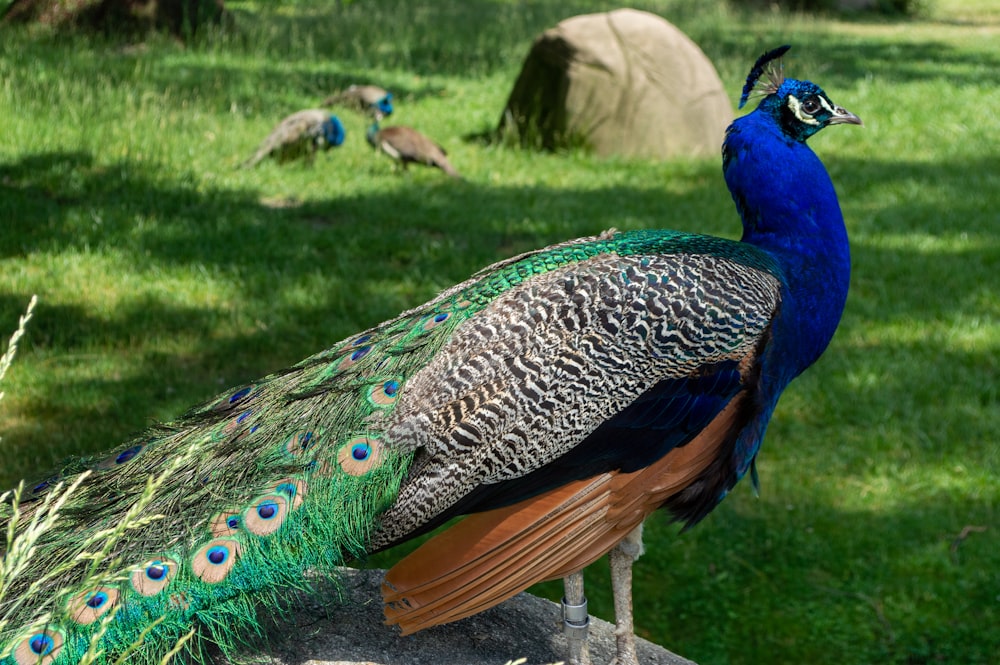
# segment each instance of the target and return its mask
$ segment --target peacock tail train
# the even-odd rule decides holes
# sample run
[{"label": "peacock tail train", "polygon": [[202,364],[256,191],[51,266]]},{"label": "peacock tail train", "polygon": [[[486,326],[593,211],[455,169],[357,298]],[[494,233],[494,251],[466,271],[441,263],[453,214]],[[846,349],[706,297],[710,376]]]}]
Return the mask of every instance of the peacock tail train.
[{"label": "peacock tail train", "polygon": [[[79,460],[23,492],[17,528],[23,529],[50,493],[61,491],[64,483],[80,482],[58,511],[57,522],[38,539],[27,569],[4,581],[2,665],[77,662],[97,632],[105,659],[124,652],[142,635],[143,643],[129,662],[154,662],[195,625],[201,630],[186,647],[197,654],[199,638],[229,650],[256,629],[259,608],[279,607],[289,589],[306,589],[304,570],[333,574],[336,567],[366,554],[380,515],[393,503],[414,452],[384,439],[386,416],[407,392],[407,380],[427,364],[461,325],[473,319],[498,296],[537,275],[599,256],[631,257],[636,268],[648,263],[647,255],[725,252],[753,267],[775,271],[767,256],[739,243],[667,231],[634,231],[572,241],[497,263],[420,307],[346,340],[285,370],[227,392],[195,408],[176,421],[154,427],[102,459]],[[87,535],[108,532],[143,496],[149,477],[169,471],[136,518],[150,520],[124,532],[100,560],[120,562],[123,573],[87,589],[94,572],[85,557],[96,548]],[[46,580],[46,572],[64,561],[79,561],[62,575]],[[5,527],[11,526],[11,505],[3,505]]]}]

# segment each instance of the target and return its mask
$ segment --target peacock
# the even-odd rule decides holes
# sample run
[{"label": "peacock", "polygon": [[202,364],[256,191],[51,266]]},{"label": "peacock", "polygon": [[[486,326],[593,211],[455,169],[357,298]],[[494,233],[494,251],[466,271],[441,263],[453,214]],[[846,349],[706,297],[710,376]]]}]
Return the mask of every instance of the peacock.
[{"label": "peacock", "polygon": [[453,178],[462,178],[448,160],[446,151],[429,137],[410,127],[404,126],[395,126],[380,128],[377,121],[367,129],[366,138],[370,145],[394,159],[406,169],[410,163],[415,163],[438,168]]},{"label": "peacock", "polygon": [[[812,82],[785,78],[779,63],[788,46],[763,54],[750,71],[739,105],[759,93],[758,108],[731,123],[722,150],[724,177],[744,226],[741,241],[668,230],[610,231],[557,244],[497,262],[413,309],[258,381],[232,388],[166,424],[155,425],[102,458],[74,460],[0,504],[0,527],[13,537],[3,553],[0,665],[75,664],[93,640],[104,663],[128,653],[129,663],[156,663],[177,647],[196,659],[210,643],[228,652],[262,630],[257,618],[288,607],[290,590],[308,589],[306,570],[335,578],[338,566],[424,534],[464,514],[391,568],[382,587],[387,619],[405,634],[479,613],[540,580],[570,578],[607,552],[621,565],[613,576],[620,626],[630,627],[630,571],[643,521],[659,508],[688,527],[703,519],[748,472],[756,485],[755,461],[769,420],[784,388],[823,353],[838,326],[848,291],[850,261],[847,234],[832,181],[805,140],[828,125],[862,123]],[[619,664],[636,662],[630,629],[620,631]]]},{"label": "peacock", "polygon": [[337,105],[343,106],[366,114],[372,117],[377,121],[392,114],[394,109],[392,104],[393,94],[376,85],[358,85],[352,84],[346,89],[327,97],[321,104],[322,108]]},{"label": "peacock", "polygon": [[267,157],[273,157],[279,164],[298,159],[304,159],[311,165],[318,150],[327,150],[342,145],[346,136],[345,129],[339,118],[322,110],[306,109],[292,114],[281,120],[261,143],[253,155],[241,164],[241,168],[250,168],[255,166]]}]

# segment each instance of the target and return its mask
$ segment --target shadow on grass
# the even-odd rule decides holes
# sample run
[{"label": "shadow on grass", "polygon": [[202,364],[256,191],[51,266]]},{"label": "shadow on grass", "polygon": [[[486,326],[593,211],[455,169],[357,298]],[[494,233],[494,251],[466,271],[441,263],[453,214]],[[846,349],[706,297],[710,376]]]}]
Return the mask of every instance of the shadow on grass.
[{"label": "shadow on grass", "polygon": [[[25,346],[76,354],[98,346],[127,349],[136,337],[192,339],[198,351],[188,358],[142,353],[127,376],[60,386],[68,394],[119,395],[96,419],[91,406],[60,406],[59,394],[33,400],[27,417],[42,423],[74,423],[69,449],[107,448],[148,423],[153,405],[167,398],[180,409],[224,388],[280,368],[420,302],[493,261],[567,238],[592,234],[609,227],[668,227],[733,236],[737,233],[737,218],[711,176],[682,196],[666,196],[659,190],[615,186],[589,191],[447,182],[421,183],[377,195],[347,197],[287,208],[270,208],[248,193],[157,182],[126,161],[105,168],[83,153],[41,153],[0,167],[1,206],[14,213],[0,241],[1,256],[92,251],[113,256],[137,272],[175,267],[206,269],[238,284],[241,307],[259,311],[260,324],[223,340],[212,333],[228,315],[224,309],[194,309],[144,295],[105,315],[41,304]],[[915,205],[900,203],[887,215],[866,222],[903,234],[913,231],[915,219],[925,234],[955,230],[940,220],[953,220],[982,241],[970,244],[963,254],[854,246],[855,280],[863,286],[848,305],[862,315],[844,320],[848,327],[887,317],[918,321],[969,308],[962,295],[978,293],[1000,268],[1000,248],[979,179],[990,167],[985,163],[916,163],[888,169],[873,163],[837,164],[836,168],[853,174],[846,188],[878,187],[882,180],[908,177],[940,188],[941,198]],[[883,400],[947,366],[991,367],[986,351],[959,358],[939,352],[939,366],[913,367],[880,385]],[[313,278],[326,284],[306,302],[283,301],[275,295]],[[887,265],[897,271],[892,283],[905,285],[887,304],[875,281]],[[23,309],[23,297],[7,297],[0,304],[0,319],[14,322]],[[7,433],[31,446],[52,445],[48,433],[15,430]],[[913,298],[904,288],[908,283],[921,290]],[[6,469],[11,479],[30,470]],[[928,280],[948,287],[925,289]],[[851,220],[851,203],[845,196],[847,215]],[[711,221],[696,219],[712,210]]]}]

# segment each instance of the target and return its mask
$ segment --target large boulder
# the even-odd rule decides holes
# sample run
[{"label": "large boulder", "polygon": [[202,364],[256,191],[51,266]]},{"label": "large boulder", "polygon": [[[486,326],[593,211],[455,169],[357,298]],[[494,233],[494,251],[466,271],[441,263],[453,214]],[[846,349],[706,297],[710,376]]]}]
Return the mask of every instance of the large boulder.
[{"label": "large boulder", "polygon": [[734,113],[716,70],[698,46],[672,24],[653,14],[628,8],[609,12],[577,16],[562,21],[536,39],[510,95],[498,129],[502,136],[526,146],[554,149],[583,146],[601,155],[649,158],[716,155]]}]

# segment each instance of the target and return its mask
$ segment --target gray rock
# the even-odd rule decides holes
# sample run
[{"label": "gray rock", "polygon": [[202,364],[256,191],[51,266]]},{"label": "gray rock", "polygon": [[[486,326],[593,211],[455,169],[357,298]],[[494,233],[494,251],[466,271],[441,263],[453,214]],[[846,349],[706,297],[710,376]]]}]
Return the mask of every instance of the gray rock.
[{"label": "gray rock", "polygon": [[[246,657],[253,662],[286,665],[500,665],[523,658],[525,665],[554,663],[564,659],[566,643],[561,631],[560,610],[558,604],[523,593],[491,609],[470,618],[403,637],[396,628],[384,625],[379,588],[385,571],[345,569],[343,579],[343,603],[324,607],[314,602],[305,602],[287,617],[278,617],[277,630],[265,652]],[[594,665],[607,665],[614,656],[615,642],[612,623],[591,618],[590,651]],[[695,665],[641,638],[637,643],[640,662],[644,665]]]},{"label": "gray rock", "polygon": [[717,155],[726,129],[733,117],[733,110],[716,70],[698,46],[672,24],[651,13],[624,8],[611,12],[577,16],[563,21],[537,38],[508,99],[498,130],[501,135],[526,146],[554,149],[577,146],[587,146],[599,155],[650,158]]}]

